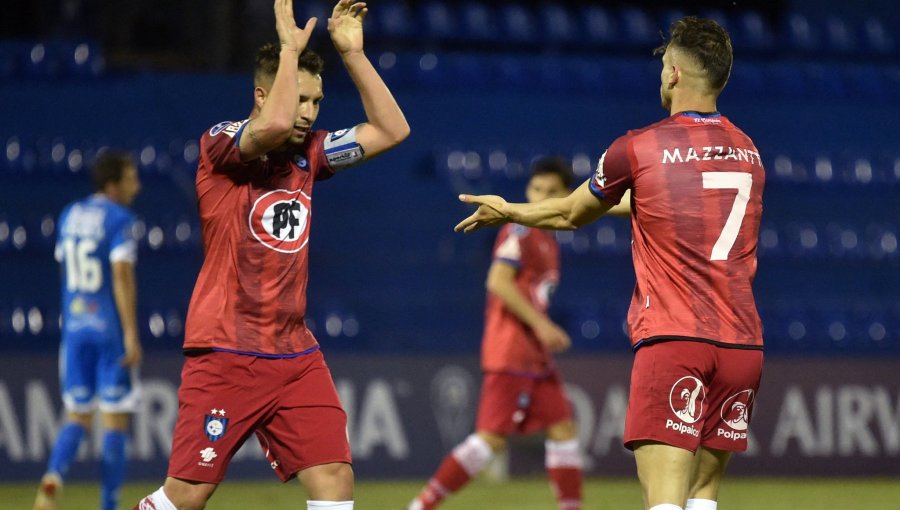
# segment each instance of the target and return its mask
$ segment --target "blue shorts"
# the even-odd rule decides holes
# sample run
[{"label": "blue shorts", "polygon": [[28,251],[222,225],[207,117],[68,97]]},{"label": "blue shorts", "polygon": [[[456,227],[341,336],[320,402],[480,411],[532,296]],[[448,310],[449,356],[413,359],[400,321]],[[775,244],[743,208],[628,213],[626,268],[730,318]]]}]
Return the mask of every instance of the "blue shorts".
[{"label": "blue shorts", "polygon": [[138,399],[136,384],[137,377],[136,370],[120,365],[125,350],[121,339],[83,332],[64,335],[60,355],[60,378],[64,404],[69,412],[86,413],[92,412],[99,401],[100,411],[112,413],[125,413],[134,412]]}]

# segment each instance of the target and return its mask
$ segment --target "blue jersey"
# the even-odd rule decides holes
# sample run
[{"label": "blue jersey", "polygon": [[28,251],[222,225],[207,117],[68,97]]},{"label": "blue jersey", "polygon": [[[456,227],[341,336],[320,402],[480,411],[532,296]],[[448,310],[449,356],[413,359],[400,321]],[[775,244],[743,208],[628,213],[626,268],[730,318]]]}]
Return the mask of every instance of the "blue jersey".
[{"label": "blue jersey", "polygon": [[68,205],[63,211],[58,221],[58,235],[55,251],[56,260],[61,263],[62,285],[62,331],[64,341],[76,338],[92,338],[95,342],[104,341],[121,345],[122,330],[114,296],[112,277],[112,262],[136,262],[137,247],[132,231],[135,218],[132,212],[101,194],[96,194]]}]

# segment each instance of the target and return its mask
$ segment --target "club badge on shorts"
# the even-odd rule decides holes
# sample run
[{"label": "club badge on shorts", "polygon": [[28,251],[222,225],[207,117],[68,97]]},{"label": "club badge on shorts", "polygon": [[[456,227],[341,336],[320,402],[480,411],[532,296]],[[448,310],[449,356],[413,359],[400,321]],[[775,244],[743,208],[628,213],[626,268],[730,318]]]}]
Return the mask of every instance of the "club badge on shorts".
[{"label": "club badge on shorts", "polygon": [[210,441],[214,442],[221,438],[226,431],[229,419],[224,417],[226,413],[224,409],[220,409],[212,408],[211,414],[205,415],[204,429],[207,436]]}]

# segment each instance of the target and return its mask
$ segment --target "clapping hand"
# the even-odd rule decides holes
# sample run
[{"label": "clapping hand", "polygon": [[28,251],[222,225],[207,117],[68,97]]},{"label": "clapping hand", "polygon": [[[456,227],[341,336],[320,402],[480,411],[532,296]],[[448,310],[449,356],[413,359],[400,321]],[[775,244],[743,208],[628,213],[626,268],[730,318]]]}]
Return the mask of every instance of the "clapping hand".
[{"label": "clapping hand", "polygon": [[335,5],[332,15],[328,21],[328,30],[336,49],[342,54],[363,51],[363,35],[362,24],[368,10],[365,2],[355,2],[351,0],[341,0]]}]

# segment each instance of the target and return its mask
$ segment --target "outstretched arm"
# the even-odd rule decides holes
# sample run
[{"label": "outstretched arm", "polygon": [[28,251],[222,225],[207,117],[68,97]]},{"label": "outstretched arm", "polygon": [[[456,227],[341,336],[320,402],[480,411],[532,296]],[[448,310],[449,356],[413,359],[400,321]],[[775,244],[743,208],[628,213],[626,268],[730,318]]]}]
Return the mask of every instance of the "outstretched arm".
[{"label": "outstretched arm", "polygon": [[363,34],[362,23],[368,10],[365,3],[351,0],[339,0],[328,22],[328,29],[335,47],[339,53],[349,74],[357,88],[368,120],[357,126],[356,135],[357,142],[363,147],[365,159],[369,159],[399,144],[410,134],[410,128],[399,106],[389,90],[363,51]]},{"label": "outstretched arm", "polygon": [[597,219],[611,208],[612,204],[594,196],[588,188],[589,182],[587,181],[565,198],[551,198],[531,203],[508,203],[501,197],[493,195],[474,196],[470,195],[460,195],[460,201],[479,205],[478,210],[455,226],[455,231],[468,233],[485,227],[508,223],[513,223],[550,230],[574,230]]},{"label": "outstretched arm", "polygon": [[293,129],[299,105],[298,60],[301,53],[305,49],[316,23],[316,18],[309,19],[302,31],[296,24],[293,11],[293,0],[275,0],[274,7],[277,33],[281,47],[278,67],[274,80],[258,115],[248,122],[239,141],[242,161],[253,160],[283,144],[290,136]]}]

